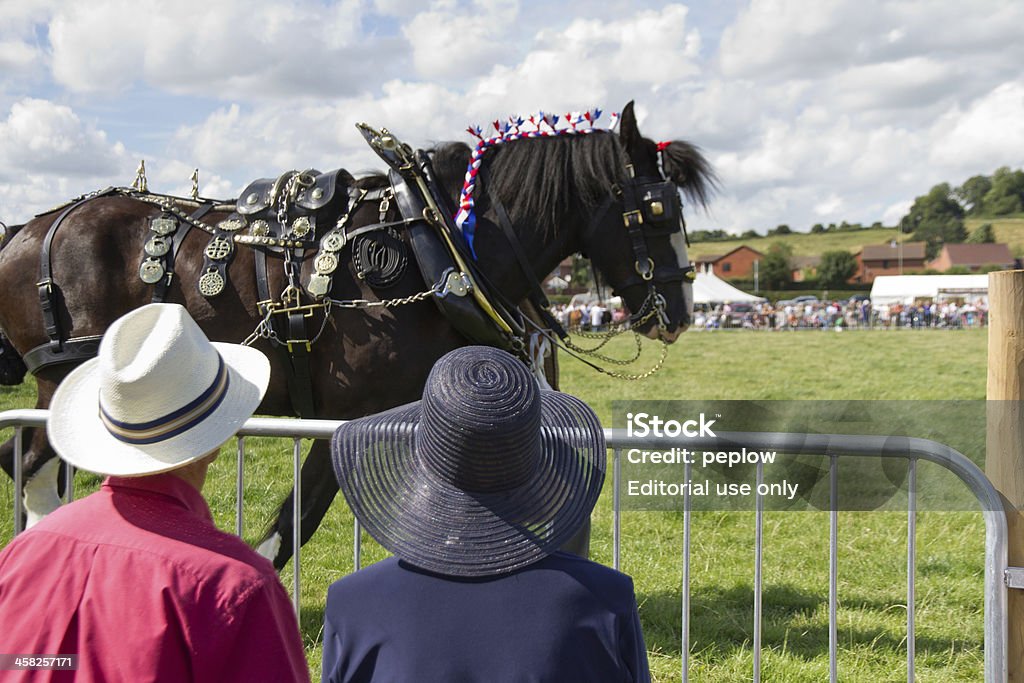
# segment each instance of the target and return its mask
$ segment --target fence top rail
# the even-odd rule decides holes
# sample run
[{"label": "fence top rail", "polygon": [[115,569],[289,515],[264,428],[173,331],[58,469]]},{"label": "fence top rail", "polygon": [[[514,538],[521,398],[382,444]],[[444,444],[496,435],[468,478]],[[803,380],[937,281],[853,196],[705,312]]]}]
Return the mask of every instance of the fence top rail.
[{"label": "fence top rail", "polygon": [[[624,429],[604,429],[607,445],[612,449],[684,447],[722,450],[730,448],[769,449],[789,454],[846,455],[875,456],[897,458],[918,458],[939,464],[957,475],[973,492],[984,510],[1003,510],[999,494],[981,469],[963,454],[943,444],[926,439],[897,436],[786,433],[782,432],[720,432],[714,437],[629,437]],[[239,432],[240,436],[328,439],[344,421],[340,420],[253,417],[247,420]],[[18,409],[0,412],[0,429],[16,426],[44,427],[50,411],[37,409]]]},{"label": "fence top rail", "polygon": [[906,459],[916,458],[936,463],[952,472],[966,484],[985,511],[1004,511],[999,493],[981,469],[965,455],[946,445],[928,439],[900,436],[789,433],[779,432],[720,432],[714,437],[629,437],[624,429],[605,429],[608,446],[615,449],[634,448],[661,449],[675,447],[684,447],[692,449],[719,450],[746,448],[750,450],[773,450],[792,455],[801,454],[867,456]]},{"label": "fence top rail", "polygon": [[36,427],[44,427],[49,415],[49,410],[33,409],[15,409],[0,412],[0,429],[5,429],[19,426]]}]

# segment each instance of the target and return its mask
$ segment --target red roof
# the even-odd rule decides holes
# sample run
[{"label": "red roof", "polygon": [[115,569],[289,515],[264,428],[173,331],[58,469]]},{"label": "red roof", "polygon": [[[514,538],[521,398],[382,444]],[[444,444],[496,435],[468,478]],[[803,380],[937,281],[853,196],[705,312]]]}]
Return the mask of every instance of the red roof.
[{"label": "red roof", "polygon": [[957,266],[1013,265],[1015,260],[1007,244],[1003,243],[983,243],[979,244],[965,243],[945,244],[943,249],[952,265]]},{"label": "red roof", "polygon": [[[862,248],[861,255],[862,261],[896,260],[900,258],[900,247],[888,243],[881,245],[866,245]],[[926,255],[926,244],[923,242],[908,242],[902,244],[902,258],[911,260],[916,259],[924,259]]]}]

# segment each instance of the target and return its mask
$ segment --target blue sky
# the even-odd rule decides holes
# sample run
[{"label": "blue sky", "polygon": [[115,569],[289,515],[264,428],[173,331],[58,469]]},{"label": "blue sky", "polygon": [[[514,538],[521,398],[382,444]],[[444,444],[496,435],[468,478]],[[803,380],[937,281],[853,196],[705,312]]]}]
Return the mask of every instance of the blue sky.
[{"label": "blue sky", "polygon": [[1024,40],[1024,3],[988,1],[767,0],[708,2],[565,3],[506,0],[274,0],[181,0],[171,3],[149,0],[0,0],[0,220],[16,224],[68,197],[112,184],[129,184],[140,159],[146,159],[151,189],[186,194],[192,169],[199,166],[205,196],[232,197],[252,178],[308,167],[366,170],[380,167],[353,127],[357,120],[388,127],[415,146],[466,137],[464,127],[515,113],[619,108],[635,99],[642,131],[654,139],[685,138],[702,146],[722,177],[722,191],[706,214],[687,215],[692,227],[764,231],[784,222],[801,231],[818,222],[895,223],[913,200],[939,181],[959,182],[1002,166],[1024,167]]}]

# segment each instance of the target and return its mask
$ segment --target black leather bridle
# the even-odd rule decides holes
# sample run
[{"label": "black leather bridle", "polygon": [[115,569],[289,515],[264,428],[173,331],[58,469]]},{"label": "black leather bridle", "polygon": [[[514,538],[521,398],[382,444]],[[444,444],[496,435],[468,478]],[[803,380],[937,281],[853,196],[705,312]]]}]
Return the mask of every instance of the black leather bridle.
[{"label": "black leather bridle", "polygon": [[[634,176],[633,167],[628,165],[622,180],[614,185],[606,198],[595,211],[582,236],[583,245],[588,244],[614,205],[621,204],[623,224],[629,238],[634,257],[634,272],[622,282],[612,283],[614,296],[628,288],[639,285],[647,288],[647,295],[638,310],[632,312],[626,323],[631,327],[641,324],[656,316],[658,327],[665,328],[669,325],[666,300],[657,290],[657,285],[680,282],[695,270],[691,263],[681,267],[673,256],[671,264],[656,264],[650,254],[647,241],[649,237],[669,237],[685,230],[681,201],[675,184],[661,177]],[[499,226],[528,281],[532,284],[531,298],[545,317],[547,324],[564,338],[565,334],[558,323],[546,313],[549,305],[515,232],[507,212],[498,197],[489,197]]]},{"label": "black leather bridle", "polygon": [[633,286],[647,287],[647,295],[639,310],[632,313],[628,321],[632,325],[640,324],[656,314],[660,328],[669,325],[665,299],[657,290],[657,284],[668,284],[682,281],[695,268],[690,264],[681,265],[677,263],[657,264],[650,255],[648,237],[668,237],[685,230],[681,201],[675,184],[658,176],[634,176],[632,166],[628,166],[625,178],[613,188],[611,193],[595,213],[584,235],[584,243],[588,241],[613,205],[621,202],[623,223],[634,255],[634,273],[621,282],[613,283],[613,294],[618,296],[626,289]]}]

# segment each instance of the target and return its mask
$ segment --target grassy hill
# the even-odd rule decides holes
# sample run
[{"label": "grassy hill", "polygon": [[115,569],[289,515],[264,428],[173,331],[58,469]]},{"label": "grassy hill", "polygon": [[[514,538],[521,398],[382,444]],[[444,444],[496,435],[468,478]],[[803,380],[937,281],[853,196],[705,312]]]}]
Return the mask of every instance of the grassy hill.
[{"label": "grassy hill", "polygon": [[992,223],[997,241],[1007,243],[1015,257],[1024,256],[1024,216],[1019,215],[1012,217],[980,218],[971,218],[966,220],[966,226],[970,232],[985,223]]},{"label": "grassy hill", "polygon": [[794,233],[789,235],[730,240],[726,241],[700,242],[692,244],[691,258],[713,255],[722,255],[741,245],[746,245],[765,254],[773,243],[778,242],[792,246],[793,256],[817,256],[827,251],[843,249],[854,253],[860,250],[863,245],[883,243],[896,237],[896,229],[888,229],[867,229],[856,231],[812,234],[808,233]]},{"label": "grassy hill", "polygon": [[[725,254],[735,248],[744,244],[763,253],[776,241],[791,246],[794,256],[816,256],[830,250],[846,250],[856,254],[864,245],[881,244],[896,238],[898,234],[894,228],[883,228],[852,231],[813,234],[807,233],[794,233],[790,235],[694,243],[690,252],[691,258]],[[992,223],[998,241],[1008,243],[1012,252],[1018,256],[1024,255],[1024,216],[1012,217],[974,218],[967,219],[966,226],[970,232],[985,223]]]}]

